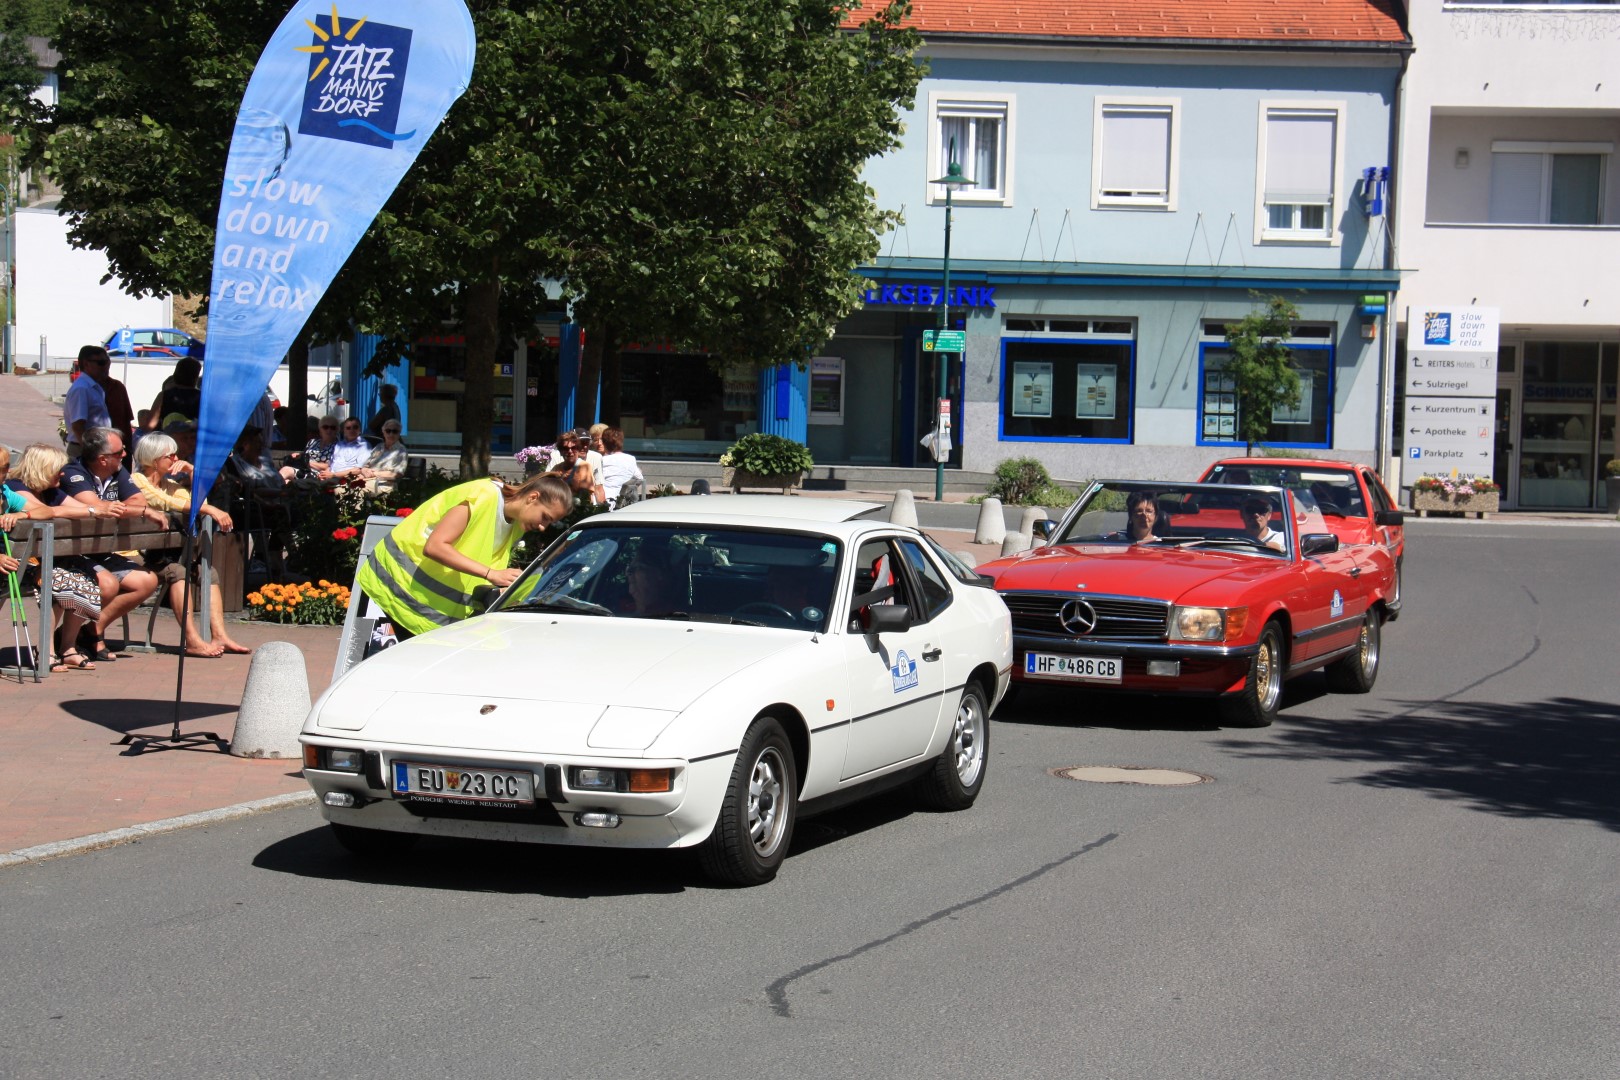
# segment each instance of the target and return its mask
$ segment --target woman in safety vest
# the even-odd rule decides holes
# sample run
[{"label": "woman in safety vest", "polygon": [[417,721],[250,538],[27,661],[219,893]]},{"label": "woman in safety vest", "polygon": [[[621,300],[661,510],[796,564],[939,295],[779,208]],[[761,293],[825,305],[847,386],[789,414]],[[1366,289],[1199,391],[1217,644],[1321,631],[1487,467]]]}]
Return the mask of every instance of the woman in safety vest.
[{"label": "woman in safety vest", "polygon": [[507,566],[514,545],[524,532],[539,530],[569,514],[575,503],[568,484],[556,476],[541,474],[516,487],[492,478],[476,480],[445,490],[422,504],[378,543],[359,570],[356,583],[390,618],[399,641],[469,617],[480,609],[477,593],[489,585],[503,589],[513,583],[522,571]]}]

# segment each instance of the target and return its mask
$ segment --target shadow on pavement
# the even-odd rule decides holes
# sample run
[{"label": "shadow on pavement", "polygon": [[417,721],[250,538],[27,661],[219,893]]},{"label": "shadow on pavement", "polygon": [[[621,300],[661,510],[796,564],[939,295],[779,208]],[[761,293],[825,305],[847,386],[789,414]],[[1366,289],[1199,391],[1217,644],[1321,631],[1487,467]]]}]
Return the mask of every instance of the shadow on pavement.
[{"label": "shadow on pavement", "polygon": [[[690,889],[723,888],[707,880],[690,851],[601,849],[426,837],[406,853],[387,860],[363,860],[348,854],[323,825],[286,838],[263,849],[252,862],[257,868],[309,878],[422,889],[540,895],[574,899],[604,896],[677,893]],[[902,819],[915,810],[910,801],[894,794],[797,822],[788,860],[826,845]]]},{"label": "shadow on pavement", "polygon": [[[119,734],[172,723],[175,717],[176,706],[172,698],[165,700],[118,698],[84,698],[63,701],[60,706],[62,710],[75,718],[97,724]],[[238,704],[183,701],[179,704],[179,715],[182,727],[189,722],[238,712]]]},{"label": "shadow on pavement", "polygon": [[1354,781],[1371,786],[1419,790],[1501,816],[1585,820],[1620,832],[1620,784],[1616,783],[1614,762],[1620,759],[1620,704],[1575,698],[1557,698],[1516,704],[1487,702],[1408,702],[1398,715],[1366,712],[1363,723],[1311,718],[1294,719],[1263,744],[1230,741],[1226,746],[1249,757],[1294,759],[1321,758],[1366,762],[1381,766]]}]

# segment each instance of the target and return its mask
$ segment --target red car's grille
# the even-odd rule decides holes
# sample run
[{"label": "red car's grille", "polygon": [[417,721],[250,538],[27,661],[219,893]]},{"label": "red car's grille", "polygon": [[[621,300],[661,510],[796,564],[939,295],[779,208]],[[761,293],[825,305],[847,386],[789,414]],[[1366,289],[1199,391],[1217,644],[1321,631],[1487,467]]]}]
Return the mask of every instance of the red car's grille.
[{"label": "red car's grille", "polygon": [[[1002,598],[1011,613],[1014,630],[1047,635],[1062,635],[1095,640],[1138,641],[1161,641],[1167,639],[1169,604],[1161,601],[1074,594],[1002,593]],[[1069,601],[1083,601],[1095,614],[1095,626],[1088,632],[1077,633],[1064,624],[1064,608]],[[1071,624],[1078,625],[1085,620],[1075,621],[1071,612]]]}]

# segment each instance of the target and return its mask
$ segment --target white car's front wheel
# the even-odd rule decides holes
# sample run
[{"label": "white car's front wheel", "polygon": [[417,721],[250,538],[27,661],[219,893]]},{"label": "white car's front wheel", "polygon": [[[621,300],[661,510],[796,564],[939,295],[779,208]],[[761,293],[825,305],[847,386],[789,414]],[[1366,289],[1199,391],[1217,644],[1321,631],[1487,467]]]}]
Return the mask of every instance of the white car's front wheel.
[{"label": "white car's front wheel", "polygon": [[768,716],[757,718],[744,735],[714,830],[698,851],[704,871],[716,881],[748,887],[773,880],[791,841],[797,807],[797,775],[792,747],[778,720]]}]

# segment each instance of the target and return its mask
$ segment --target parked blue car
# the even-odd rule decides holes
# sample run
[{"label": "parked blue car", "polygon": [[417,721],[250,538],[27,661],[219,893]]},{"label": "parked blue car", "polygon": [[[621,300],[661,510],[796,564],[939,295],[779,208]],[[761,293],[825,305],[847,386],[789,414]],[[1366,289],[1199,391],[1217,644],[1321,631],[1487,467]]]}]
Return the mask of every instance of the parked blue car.
[{"label": "parked blue car", "polygon": [[134,328],[124,327],[109,336],[103,344],[111,357],[136,356],[161,357],[193,357],[202,361],[205,351],[205,342],[177,328]]}]

